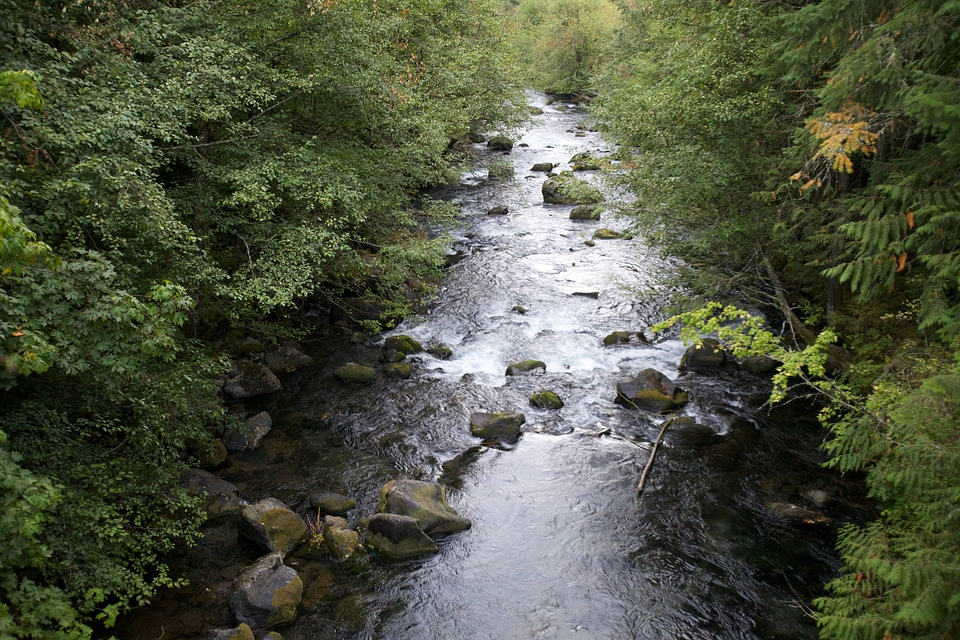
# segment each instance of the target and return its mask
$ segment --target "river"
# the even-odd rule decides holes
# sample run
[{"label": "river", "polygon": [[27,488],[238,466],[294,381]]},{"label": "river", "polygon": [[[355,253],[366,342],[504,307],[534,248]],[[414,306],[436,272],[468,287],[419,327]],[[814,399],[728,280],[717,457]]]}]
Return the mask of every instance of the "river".
[{"label": "river", "polygon": [[[512,179],[489,180],[483,168],[464,174],[462,182],[433,194],[461,204],[464,224],[451,230],[460,259],[448,271],[435,305],[393,330],[430,345],[446,344],[454,353],[447,361],[420,354],[410,380],[381,379],[373,387],[350,387],[334,381],[332,370],[347,361],[376,365],[384,335],[357,346],[343,339],[314,348],[317,365],[288,376],[283,393],[245,408],[271,410],[275,427],[258,451],[235,454],[217,474],[236,484],[248,500],[276,496],[309,517],[308,496],[318,490],[339,491],[359,500],[351,520],[374,514],[380,488],[391,478],[438,479],[447,485],[450,505],[473,522],[471,529],[439,540],[440,553],[423,559],[392,563],[374,556],[346,563],[291,557],[307,588],[298,620],[277,629],[287,640],[340,638],[521,640],[600,639],[793,639],[817,637],[806,607],[836,568],[832,527],[791,523],[770,511],[770,502],[802,503],[806,490],[836,496],[843,487],[819,468],[821,431],[810,407],[794,405],[773,411],[760,407],[769,381],[738,371],[680,376],[676,367],[686,347],[673,336],[604,347],[603,338],[613,331],[645,331],[664,316],[665,278],[676,266],[637,239],[589,240],[597,228],[627,226],[609,211],[596,223],[569,220],[570,206],[544,204],[540,191],[545,174],[529,170],[537,162],[553,162],[564,170],[575,153],[609,154],[611,146],[585,126],[588,115],[575,104],[547,104],[545,96],[530,94],[533,105],[543,109],[507,155],[475,145],[481,167],[509,160],[516,170]],[[692,446],[666,435],[642,495],[635,488],[659,429],[657,422],[613,403],[616,384],[649,367],[662,371],[691,393],[685,413],[716,432],[709,446]],[[484,446],[470,434],[469,415],[477,411],[520,411],[527,419],[521,439],[513,446]],[[216,573],[198,568],[191,577],[216,594],[256,552],[241,545]],[[527,398],[540,389],[554,390],[566,404],[561,410],[537,409]],[[541,375],[505,376],[506,365],[528,358],[545,362]],[[195,592],[167,610],[169,616],[184,616],[183,608],[217,608]],[[509,207],[506,215],[487,214],[495,204]],[[600,172],[579,174],[602,186]]]}]

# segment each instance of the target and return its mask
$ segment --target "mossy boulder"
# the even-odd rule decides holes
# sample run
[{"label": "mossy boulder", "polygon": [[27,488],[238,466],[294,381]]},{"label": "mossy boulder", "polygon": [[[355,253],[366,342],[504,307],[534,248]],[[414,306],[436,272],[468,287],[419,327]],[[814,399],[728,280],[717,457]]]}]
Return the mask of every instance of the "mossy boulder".
[{"label": "mossy boulder", "polygon": [[546,364],[541,361],[532,359],[529,359],[508,365],[505,375],[510,376],[522,375],[527,373],[536,372],[540,373],[546,370]]},{"label": "mossy boulder", "polygon": [[525,417],[522,413],[508,412],[475,412],[470,415],[470,425],[472,435],[488,440],[494,439],[515,440],[520,436],[522,426],[525,422]]},{"label": "mossy boulder", "polygon": [[491,138],[487,141],[487,145],[491,150],[500,151],[511,151],[514,145],[514,141],[508,137],[500,135]]},{"label": "mossy boulder", "polygon": [[286,554],[298,546],[308,533],[308,527],[302,518],[291,510],[282,502],[274,498],[268,498],[244,506],[241,512],[240,533],[266,550]]},{"label": "mossy boulder", "polygon": [[610,229],[606,228],[597,229],[593,234],[592,237],[597,240],[604,240],[623,239],[623,233]]},{"label": "mossy boulder", "polygon": [[819,511],[784,502],[770,502],[763,505],[769,512],[779,517],[795,523],[804,524],[829,524],[831,519]]},{"label": "mossy boulder", "polygon": [[334,376],[342,382],[356,384],[370,384],[375,380],[376,376],[374,369],[372,367],[361,365],[354,363],[348,363],[334,370]]},{"label": "mossy boulder", "polygon": [[727,361],[727,353],[715,338],[703,338],[700,345],[691,345],[682,356],[678,369],[682,372],[692,371],[697,372],[708,372],[720,370]]},{"label": "mossy boulder", "polygon": [[415,518],[407,516],[389,513],[379,513],[370,518],[366,531],[365,540],[369,546],[386,557],[393,559],[404,559],[437,553],[439,549],[435,542],[420,529]]},{"label": "mossy boulder", "polygon": [[554,204],[568,204],[577,205],[602,203],[604,199],[602,194],[597,188],[585,181],[578,178],[571,172],[564,172],[549,179],[543,183],[541,190],[544,202]]},{"label": "mossy boulder", "polygon": [[438,359],[443,360],[449,359],[454,354],[450,347],[440,344],[442,345],[436,345],[431,347],[426,350],[429,354]]},{"label": "mossy boulder", "polygon": [[266,555],[242,571],[234,581],[227,599],[228,606],[238,624],[246,624],[254,630],[264,629],[294,619],[303,593],[303,584],[295,570],[283,564],[282,556],[279,552]]},{"label": "mossy boulder", "polygon": [[588,152],[582,152],[573,156],[570,160],[573,171],[594,171],[602,169],[603,161],[594,157]]},{"label": "mossy boulder", "polygon": [[413,365],[406,362],[390,362],[383,365],[384,372],[389,378],[400,379],[407,379],[411,377],[413,373]]},{"label": "mossy boulder", "polygon": [[408,479],[398,479],[386,483],[381,491],[378,512],[407,516],[415,518],[421,530],[428,535],[455,533],[470,528],[472,524],[470,520],[459,515],[446,501],[445,487],[437,482],[427,482]]},{"label": "mossy boulder", "polygon": [[408,335],[401,334],[386,337],[383,348],[385,350],[389,350],[393,349],[406,355],[423,352],[424,348],[419,342]]},{"label": "mossy boulder", "polygon": [[402,361],[406,358],[406,354],[404,352],[393,349],[383,349],[380,354],[379,358],[379,362],[384,363],[393,363]]},{"label": "mossy boulder", "polygon": [[555,165],[549,162],[544,162],[540,163],[537,163],[532,166],[530,170],[536,172],[544,172],[549,173],[554,169]]},{"label": "mossy boulder", "polygon": [[347,520],[341,517],[328,515],[323,520],[323,539],[328,551],[335,557],[342,560],[349,558],[359,549],[360,544],[359,535],[356,530],[352,529]]},{"label": "mossy boulder", "polygon": [[588,221],[595,221],[600,220],[603,209],[603,207],[598,205],[578,205],[569,213],[569,219],[573,220]]},{"label": "mossy boulder", "polygon": [[547,409],[551,409],[555,410],[563,407],[564,403],[556,393],[548,390],[542,390],[530,396],[529,400],[531,404],[537,407]]},{"label": "mossy boulder", "polygon": [[617,393],[615,402],[625,407],[648,411],[655,413],[666,413],[677,410],[688,402],[688,394],[662,373],[651,368],[647,368],[640,372],[634,379],[618,383],[616,387]]},{"label": "mossy boulder", "polygon": [[773,373],[780,365],[780,362],[770,357],[763,355],[753,355],[745,357],[740,365],[742,369],[751,373],[759,375],[765,375]]},{"label": "mossy boulder", "polygon": [[206,640],[255,640],[255,636],[249,625],[242,623],[238,626],[233,628],[222,629],[224,628],[211,629],[206,637]]}]

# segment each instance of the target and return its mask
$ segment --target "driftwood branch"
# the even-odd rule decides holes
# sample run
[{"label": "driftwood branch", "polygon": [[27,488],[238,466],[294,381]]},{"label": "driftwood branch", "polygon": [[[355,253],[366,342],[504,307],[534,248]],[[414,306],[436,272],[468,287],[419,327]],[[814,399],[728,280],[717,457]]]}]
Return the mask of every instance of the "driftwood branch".
[{"label": "driftwood branch", "polygon": [[652,466],[659,445],[668,426],[673,422],[674,418],[670,418],[664,422],[651,450],[650,456],[640,478],[637,488],[638,494],[642,492],[649,472]]}]

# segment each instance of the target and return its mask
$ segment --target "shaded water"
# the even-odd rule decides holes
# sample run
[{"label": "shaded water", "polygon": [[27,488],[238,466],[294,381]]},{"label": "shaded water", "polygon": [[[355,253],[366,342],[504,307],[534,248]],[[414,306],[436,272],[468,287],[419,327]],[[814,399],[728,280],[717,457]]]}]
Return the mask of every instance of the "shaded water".
[{"label": "shaded water", "polygon": [[[539,191],[545,175],[528,171],[535,162],[555,162],[564,170],[572,154],[585,150],[601,155],[611,149],[598,135],[581,129],[586,116],[573,105],[547,106],[542,96],[531,96],[544,110],[508,156],[477,149],[485,162],[505,158],[517,168],[513,180],[488,181],[483,170],[464,176],[464,183],[436,195],[461,203],[466,224],[453,231],[462,258],[449,272],[435,307],[395,329],[429,345],[445,343],[455,354],[447,361],[420,354],[411,380],[380,379],[374,387],[348,387],[333,380],[332,369],[347,361],[376,365],[380,345],[325,344],[317,365],[286,378],[284,394],[246,407],[271,410],[276,425],[259,450],[235,455],[218,474],[237,484],[249,500],[274,495],[309,516],[308,496],[319,490],[339,491],[359,499],[354,518],[374,513],[380,487],[392,478],[439,479],[447,485],[450,504],[474,523],[470,530],[439,540],[440,553],[425,559],[393,563],[374,557],[338,565],[327,559],[292,558],[288,562],[300,570],[307,590],[298,621],[277,629],[289,640],[332,638],[498,639],[816,638],[816,629],[803,609],[833,569],[832,530],[788,523],[769,512],[766,502],[802,502],[801,491],[816,487],[836,495],[842,489],[818,469],[820,431],[809,407],[788,407],[773,413],[756,408],[768,385],[763,379],[732,370],[716,376],[679,375],[676,368],[685,346],[674,339],[603,347],[602,338],[613,330],[643,330],[660,318],[659,289],[671,266],[637,240],[598,240],[592,248],[584,243],[596,228],[622,226],[608,212],[600,222],[569,221],[570,206],[544,205]],[[635,488],[659,429],[656,421],[614,405],[615,385],[649,366],[664,372],[690,392],[691,402],[683,411],[718,434],[710,446],[689,447],[668,432],[642,496]],[[469,414],[476,411],[520,411],[526,415],[525,433],[514,447],[488,448],[469,434]],[[505,377],[506,365],[530,357],[547,364],[543,375]],[[544,388],[554,390],[566,403],[558,412],[530,406],[529,395]],[[237,550],[237,567],[257,555],[252,549]],[[510,207],[507,216],[486,215],[496,203]],[[214,592],[237,570],[226,568]]]}]

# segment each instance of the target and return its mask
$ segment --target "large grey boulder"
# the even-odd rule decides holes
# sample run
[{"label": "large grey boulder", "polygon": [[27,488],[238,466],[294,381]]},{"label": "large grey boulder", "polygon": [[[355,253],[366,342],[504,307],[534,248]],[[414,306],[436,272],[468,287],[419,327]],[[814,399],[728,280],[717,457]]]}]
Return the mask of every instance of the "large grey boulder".
[{"label": "large grey boulder", "polygon": [[224,393],[233,398],[239,399],[274,393],[282,390],[282,384],[275,374],[264,364],[252,362],[247,362],[236,365],[234,375],[223,386]]},{"label": "large grey boulder", "polygon": [[227,450],[231,451],[252,450],[258,447],[262,439],[272,429],[272,419],[268,412],[263,411],[245,420],[240,424],[228,429],[223,438],[223,443]]},{"label": "large grey boulder", "polygon": [[233,582],[227,601],[230,610],[238,624],[245,624],[255,630],[265,629],[271,626],[294,619],[303,593],[303,584],[296,571],[284,565],[281,553],[272,553],[263,557],[242,571]]},{"label": "large grey boulder", "polygon": [[720,370],[727,361],[727,353],[715,338],[703,338],[700,345],[691,345],[682,356],[678,369],[682,372],[690,371],[699,372],[708,372]]},{"label": "large grey boulder", "polygon": [[417,521],[418,525],[427,535],[454,533],[470,528],[472,523],[469,519],[459,515],[446,501],[445,487],[437,482],[427,482],[408,479],[398,479],[386,483],[382,490],[378,508],[379,512],[414,517]]},{"label": "large grey boulder", "polygon": [[522,413],[508,412],[475,412],[470,415],[470,425],[472,435],[486,439],[515,439],[519,438],[522,426],[525,422],[525,417]]},{"label": "large grey boulder", "polygon": [[280,349],[266,353],[264,357],[264,362],[270,369],[276,373],[287,373],[292,372],[304,367],[314,364],[314,360],[309,356],[291,345],[284,345]]},{"label": "large grey boulder", "polygon": [[647,368],[640,372],[634,379],[618,383],[615,402],[625,407],[648,411],[656,413],[665,413],[677,410],[689,401],[687,393],[670,380],[662,373],[651,368]]},{"label": "large grey boulder", "polygon": [[437,553],[439,548],[433,540],[422,531],[413,517],[388,513],[379,513],[370,518],[365,539],[368,545],[385,556],[395,559],[402,559]]},{"label": "large grey boulder", "polygon": [[244,506],[241,512],[240,533],[266,550],[285,554],[297,547],[308,533],[308,527],[302,518],[291,510],[282,502],[274,498],[267,498],[257,502]]}]

